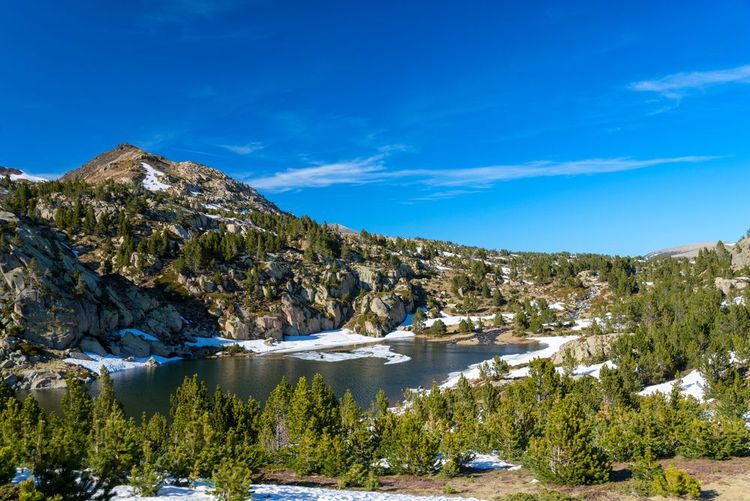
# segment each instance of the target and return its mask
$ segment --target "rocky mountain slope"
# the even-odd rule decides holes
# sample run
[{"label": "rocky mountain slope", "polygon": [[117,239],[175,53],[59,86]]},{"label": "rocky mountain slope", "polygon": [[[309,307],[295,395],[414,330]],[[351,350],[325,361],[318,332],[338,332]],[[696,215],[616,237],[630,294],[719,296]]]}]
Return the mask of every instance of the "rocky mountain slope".
[{"label": "rocky mountain slope", "polygon": [[[129,145],[120,145],[55,181],[34,183],[22,178],[0,180],[0,309],[3,313],[0,335],[0,370],[17,372],[40,361],[83,355],[79,350],[132,356],[190,356],[186,343],[198,336],[222,336],[230,338],[279,340],[288,335],[308,334],[345,327],[362,334],[381,337],[391,331],[420,305],[436,317],[442,312],[491,315],[519,310],[535,332],[546,329],[569,311],[571,319],[579,301],[602,289],[594,277],[627,275],[632,265],[595,256],[513,254],[420,239],[407,240],[360,233],[285,213],[252,189],[216,170],[191,162],[175,162]],[[9,364],[1,361],[19,350],[20,342],[32,356]],[[139,336],[122,329],[136,329],[149,335]]]},{"label": "rocky mountain slope", "polygon": [[110,181],[126,184],[141,182],[145,188],[153,192],[163,191],[173,195],[185,197],[204,204],[222,204],[226,206],[271,213],[280,213],[279,209],[249,186],[239,183],[217,170],[192,162],[174,162],[166,158],[148,153],[130,144],[123,144],[99,155],[79,168],[65,174],[60,181],[81,181],[92,184],[102,184]]}]

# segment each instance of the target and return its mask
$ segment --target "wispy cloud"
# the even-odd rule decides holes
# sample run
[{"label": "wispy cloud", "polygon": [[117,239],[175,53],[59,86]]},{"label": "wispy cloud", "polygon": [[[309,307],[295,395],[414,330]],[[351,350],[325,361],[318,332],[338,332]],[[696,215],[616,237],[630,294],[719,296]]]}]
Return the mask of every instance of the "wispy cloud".
[{"label": "wispy cloud", "polygon": [[444,200],[454,198],[460,196],[477,193],[479,191],[475,189],[449,189],[451,190],[437,191],[423,195],[416,196],[411,200],[416,201],[429,201]]},{"label": "wispy cloud", "polygon": [[709,86],[732,83],[750,83],[750,64],[732,68],[719,70],[675,73],[655,80],[645,80],[632,83],[630,87],[633,91],[652,92],[660,94],[664,97],[672,99],[681,99],[688,91],[702,89]]},{"label": "wispy cloud", "polygon": [[247,180],[248,184],[256,188],[274,191],[287,191],[292,189],[309,188],[318,188],[341,184],[364,184],[379,181],[385,179],[386,171],[382,164],[383,154],[372,157],[302,168],[284,170],[268,176]]},{"label": "wispy cloud", "polygon": [[368,158],[286,170],[267,176],[248,180],[249,185],[272,191],[283,191],[298,189],[397,181],[402,184],[413,184],[442,189],[422,196],[419,200],[433,200],[449,198],[465,194],[477,189],[488,188],[500,182],[527,178],[602,174],[640,169],[662,165],[706,162],[718,157],[704,156],[689,156],[658,158],[641,160],[626,158],[610,158],[590,159],[566,162],[539,161],[515,165],[499,165],[454,169],[412,169],[390,170],[384,166],[384,154]]},{"label": "wispy cloud", "polygon": [[239,155],[247,155],[258,151],[264,148],[263,144],[259,142],[251,142],[246,144],[239,145],[223,144],[218,146],[222,148]]}]

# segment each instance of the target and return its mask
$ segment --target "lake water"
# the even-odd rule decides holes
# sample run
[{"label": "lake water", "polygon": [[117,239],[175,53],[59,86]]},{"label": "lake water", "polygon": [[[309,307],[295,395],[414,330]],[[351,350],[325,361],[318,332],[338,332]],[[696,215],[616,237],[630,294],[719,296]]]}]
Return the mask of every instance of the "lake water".
[{"label": "lake water", "polygon": [[[383,389],[391,402],[395,404],[401,397],[405,388],[430,387],[433,380],[442,381],[452,372],[461,371],[473,364],[501,355],[524,353],[542,348],[539,343],[495,345],[463,345],[432,342],[419,339],[404,339],[384,342],[393,352],[411,357],[407,362],[388,364],[384,358],[359,358],[330,362],[317,359],[302,359],[290,354],[193,360],[168,364],[152,369],[136,369],[112,374],[116,393],[129,415],[138,416],[142,413],[168,413],[170,396],[185,378],[197,373],[212,392],[217,385],[244,398],[251,395],[262,402],[284,376],[293,386],[301,375],[311,380],[315,373],[321,373],[339,397],[349,388],[360,405],[367,406],[379,389]],[[32,392],[43,407],[52,410],[59,410],[59,402],[64,390],[46,390]],[[336,351],[352,351],[352,347]]]}]

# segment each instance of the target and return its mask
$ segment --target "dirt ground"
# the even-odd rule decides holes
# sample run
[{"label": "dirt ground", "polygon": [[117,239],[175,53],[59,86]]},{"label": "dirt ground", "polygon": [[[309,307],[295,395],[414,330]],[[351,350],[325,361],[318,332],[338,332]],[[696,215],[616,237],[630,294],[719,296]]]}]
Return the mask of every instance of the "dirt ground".
[{"label": "dirt ground", "polygon": [[514,335],[513,330],[507,327],[500,328],[486,327],[483,332],[467,333],[457,333],[457,326],[450,326],[447,335],[439,337],[430,335],[428,329],[418,335],[421,338],[433,342],[455,344],[477,345],[502,344],[523,344],[534,343],[535,341],[527,338]]},{"label": "dirt ground", "polygon": [[[418,477],[407,475],[389,475],[381,478],[382,486],[378,491],[388,493],[406,493],[418,495],[450,495],[460,497],[471,497],[493,501],[514,493],[532,493],[548,490],[554,490],[586,500],[594,501],[607,500],[630,500],[643,499],[632,492],[632,481],[625,465],[615,465],[613,482],[598,486],[565,487],[545,485],[534,480],[530,472],[523,469],[515,471],[497,471],[468,473],[452,478],[439,475],[427,477]],[[665,465],[672,464],[686,470],[702,483],[702,499],[741,500],[750,500],[750,458],[738,458],[725,461],[675,459],[661,462]],[[265,469],[257,481],[335,488],[337,479],[321,476],[298,477],[291,471]]]}]

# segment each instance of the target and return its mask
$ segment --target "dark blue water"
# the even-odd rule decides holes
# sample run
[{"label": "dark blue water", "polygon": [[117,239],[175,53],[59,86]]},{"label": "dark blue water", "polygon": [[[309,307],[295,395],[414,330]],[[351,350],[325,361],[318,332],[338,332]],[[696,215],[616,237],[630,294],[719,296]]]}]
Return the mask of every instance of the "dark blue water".
[{"label": "dark blue water", "polygon": [[[246,398],[251,395],[262,402],[284,376],[293,385],[301,375],[311,379],[315,373],[321,373],[339,397],[349,388],[360,405],[367,407],[379,389],[383,389],[392,403],[398,402],[406,388],[429,387],[433,380],[442,381],[452,372],[463,370],[471,365],[491,358],[496,355],[516,354],[540,349],[540,344],[462,345],[431,342],[418,339],[384,341],[393,351],[411,357],[407,362],[386,365],[383,358],[362,358],[331,362],[316,360],[304,360],[287,355],[272,355],[195,360],[169,364],[153,369],[137,369],[113,374],[114,385],[118,397],[123,403],[128,414],[139,417],[141,413],[168,412],[170,395],[185,378],[197,373],[211,391],[217,386]],[[57,410],[62,391],[47,390],[34,392],[35,397],[46,409]]]}]

